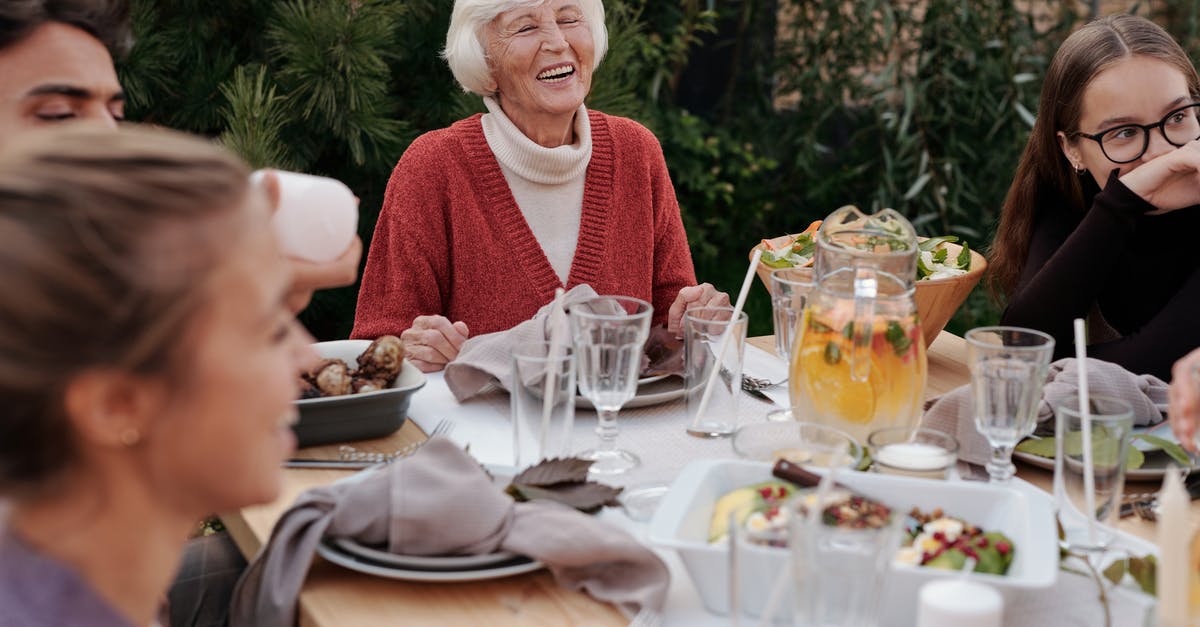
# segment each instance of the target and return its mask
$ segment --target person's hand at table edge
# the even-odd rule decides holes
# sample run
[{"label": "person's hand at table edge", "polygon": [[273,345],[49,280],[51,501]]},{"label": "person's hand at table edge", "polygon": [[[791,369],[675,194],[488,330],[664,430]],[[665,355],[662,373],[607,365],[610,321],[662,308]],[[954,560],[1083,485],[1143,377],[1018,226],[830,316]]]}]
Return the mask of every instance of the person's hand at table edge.
[{"label": "person's hand at table edge", "polygon": [[400,338],[404,345],[407,359],[423,372],[433,372],[441,370],[457,356],[463,344],[469,336],[469,329],[463,321],[451,323],[446,317],[435,315],[433,316],[419,316],[414,319],[412,326],[401,333]]},{"label": "person's hand at table edge", "polygon": [[1197,449],[1194,439],[1196,424],[1200,417],[1200,349],[1196,349],[1176,362],[1172,369],[1172,379],[1169,390],[1168,401],[1168,416],[1172,431],[1181,446],[1191,453],[1196,453]]},{"label": "person's hand at table edge", "polygon": [[358,267],[363,248],[361,239],[356,235],[349,246],[337,259],[324,263],[318,263],[297,258],[288,257],[293,273],[293,283],[287,297],[287,304],[292,313],[298,313],[307,307],[315,290],[352,285],[356,280]]},{"label": "person's hand at table edge", "polygon": [[718,291],[710,283],[703,283],[698,285],[682,288],[669,310],[667,330],[678,338],[682,338],[682,319],[687,310],[698,307],[715,306],[730,306],[730,300],[728,294]]}]

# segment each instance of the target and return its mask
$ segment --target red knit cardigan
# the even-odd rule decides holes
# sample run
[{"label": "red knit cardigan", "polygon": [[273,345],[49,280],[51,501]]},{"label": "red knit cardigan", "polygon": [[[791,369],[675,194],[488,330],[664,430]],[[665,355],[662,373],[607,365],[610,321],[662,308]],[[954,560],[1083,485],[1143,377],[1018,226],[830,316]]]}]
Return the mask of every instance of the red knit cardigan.
[{"label": "red knit cardigan", "polygon": [[586,174],[578,244],[565,286],[560,281],[525,220],[486,141],[479,114],[418,138],[402,156],[390,179],[363,273],[352,338],[370,338],[405,331],[416,316],[439,314],[468,325],[471,336],[503,330],[532,317],[540,307],[553,299],[556,288],[590,284],[599,294],[621,294],[645,299],[653,304],[655,322],[663,323],[679,289],[696,283],[691,256],[676,199],[659,143],[648,130],[633,121],[589,110],[593,147]]}]

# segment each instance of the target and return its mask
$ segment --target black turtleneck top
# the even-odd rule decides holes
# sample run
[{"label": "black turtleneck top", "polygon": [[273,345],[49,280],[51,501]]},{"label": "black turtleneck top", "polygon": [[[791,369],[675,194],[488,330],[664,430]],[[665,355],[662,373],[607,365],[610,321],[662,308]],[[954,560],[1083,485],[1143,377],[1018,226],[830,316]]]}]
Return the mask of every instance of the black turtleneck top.
[{"label": "black turtleneck top", "polygon": [[1172,363],[1200,344],[1200,205],[1157,215],[1144,215],[1155,208],[1118,181],[1115,171],[1102,191],[1092,181],[1084,196],[1090,199],[1090,210],[1079,216],[1059,207],[1039,207],[1032,238],[1024,269],[1002,317],[1002,324],[1038,329],[1051,335],[1056,339],[1055,359],[1074,355],[1073,320],[1097,309],[1120,338],[1088,345],[1089,356],[1116,363],[1137,374],[1152,374],[1169,381]]}]

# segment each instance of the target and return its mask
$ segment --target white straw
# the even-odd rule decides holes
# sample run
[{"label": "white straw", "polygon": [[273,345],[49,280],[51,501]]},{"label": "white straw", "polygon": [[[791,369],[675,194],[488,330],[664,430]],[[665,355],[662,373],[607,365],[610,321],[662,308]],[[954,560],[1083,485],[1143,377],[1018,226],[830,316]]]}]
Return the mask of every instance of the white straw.
[{"label": "white straw", "polygon": [[[1076,318],[1074,322],[1074,335],[1077,361],[1079,410],[1082,427],[1082,442],[1084,461],[1084,486],[1089,545],[1096,546],[1097,540],[1094,475],[1094,463],[1092,445],[1092,421],[1090,412],[1089,393],[1087,370],[1086,334],[1083,318]],[[1122,463],[1123,459],[1115,462]]]},{"label": "white straw", "polygon": [[562,340],[558,314],[562,311],[562,304],[564,293],[563,288],[558,287],[548,315],[548,322],[550,326],[549,342],[543,393],[543,407],[538,454],[539,458],[545,458],[547,449],[547,439],[550,427],[550,419],[554,404],[552,394],[557,390],[558,360],[557,355],[561,347]]},{"label": "white straw", "polygon": [[733,335],[733,329],[739,318],[755,274],[762,253],[762,249],[755,249],[752,255],[749,266],[732,312],[729,323],[716,354],[716,362],[707,380],[698,408],[695,419],[697,422],[701,421],[706,413],[716,379],[724,362],[724,356]]}]

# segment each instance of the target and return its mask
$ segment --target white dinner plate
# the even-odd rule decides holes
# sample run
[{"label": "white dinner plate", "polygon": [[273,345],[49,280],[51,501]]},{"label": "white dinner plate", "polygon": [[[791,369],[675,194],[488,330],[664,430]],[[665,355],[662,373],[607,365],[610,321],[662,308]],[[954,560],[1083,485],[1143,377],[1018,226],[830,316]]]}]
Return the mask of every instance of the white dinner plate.
[{"label": "white dinner plate", "polygon": [[481,569],[512,561],[520,556],[511,552],[503,551],[480,555],[444,556],[419,556],[395,554],[382,549],[360,543],[355,540],[347,538],[335,538],[326,540],[343,553],[355,557],[359,557],[379,564],[407,570],[444,571],[460,571]]},{"label": "white dinner plate", "polygon": [[[678,376],[668,375],[640,378],[638,389],[634,397],[621,407],[625,409],[656,405],[680,399],[685,395],[685,388],[683,378]],[[582,409],[594,409],[592,402],[581,395],[576,395],[576,407]]]},{"label": "white dinner plate", "polygon": [[[1163,451],[1155,449],[1145,442],[1139,440],[1132,443],[1145,453],[1145,463],[1139,468],[1126,471],[1126,479],[1136,481],[1161,481],[1168,469],[1176,470],[1180,467]],[[1054,470],[1054,459],[1014,450],[1013,458],[1036,467],[1052,471]],[[1133,433],[1148,433],[1168,440],[1172,442],[1177,442],[1170,429],[1168,423],[1164,422],[1151,427],[1133,427]],[[1198,469],[1193,467],[1189,472],[1194,472]]]},{"label": "white dinner plate", "polygon": [[505,562],[486,568],[445,571],[415,570],[383,565],[345,553],[330,544],[323,542],[317,546],[317,553],[330,562],[354,571],[386,578],[411,581],[432,582],[466,582],[502,578],[533,572],[544,567],[540,562],[526,558],[516,557],[515,561]]}]

